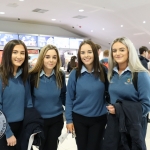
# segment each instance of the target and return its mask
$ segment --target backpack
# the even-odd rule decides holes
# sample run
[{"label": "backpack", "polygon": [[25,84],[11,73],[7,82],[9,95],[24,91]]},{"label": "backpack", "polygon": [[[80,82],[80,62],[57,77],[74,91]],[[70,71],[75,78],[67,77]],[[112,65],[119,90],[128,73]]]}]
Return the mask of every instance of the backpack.
[{"label": "backpack", "polygon": [[102,59],[101,61],[104,66],[108,69],[108,62],[106,62]]}]

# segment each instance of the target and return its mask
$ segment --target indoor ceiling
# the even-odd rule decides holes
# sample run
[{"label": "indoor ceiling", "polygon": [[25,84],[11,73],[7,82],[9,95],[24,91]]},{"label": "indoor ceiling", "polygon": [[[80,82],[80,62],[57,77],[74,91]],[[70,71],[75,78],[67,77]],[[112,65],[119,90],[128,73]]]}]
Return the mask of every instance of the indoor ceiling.
[{"label": "indoor ceiling", "polygon": [[[72,32],[84,37],[88,37],[88,38],[93,40],[95,43],[99,43],[105,47],[109,47],[109,45],[116,37],[120,37],[124,36],[130,38],[138,50],[139,46],[145,46],[150,47],[150,0],[26,0],[22,1],[16,0],[0,0],[0,12],[5,12],[5,14],[0,14],[0,20],[6,20],[22,22],[49,25],[58,26],[64,29]],[[83,12],[79,12],[80,8],[84,10]],[[53,22],[52,19],[57,19]],[[37,11],[39,12],[33,12],[33,10]],[[145,21],[145,23],[142,22]]]}]

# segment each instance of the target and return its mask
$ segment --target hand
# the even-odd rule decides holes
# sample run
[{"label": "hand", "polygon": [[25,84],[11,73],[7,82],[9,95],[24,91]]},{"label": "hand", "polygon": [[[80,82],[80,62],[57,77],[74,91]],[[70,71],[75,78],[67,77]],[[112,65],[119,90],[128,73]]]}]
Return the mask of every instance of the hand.
[{"label": "hand", "polygon": [[66,125],[67,131],[71,131],[69,132],[73,133],[73,131],[75,131],[73,123],[70,123]]},{"label": "hand", "polygon": [[115,114],[115,109],[113,105],[108,105],[110,106],[106,106],[110,114]]},{"label": "hand", "polygon": [[17,141],[14,135],[9,138],[5,140],[7,140],[7,146],[15,146],[17,142]]}]

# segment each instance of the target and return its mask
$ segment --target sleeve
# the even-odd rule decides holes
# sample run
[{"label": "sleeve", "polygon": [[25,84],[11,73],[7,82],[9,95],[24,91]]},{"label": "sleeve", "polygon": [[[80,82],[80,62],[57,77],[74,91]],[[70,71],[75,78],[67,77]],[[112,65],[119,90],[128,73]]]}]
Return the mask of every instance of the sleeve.
[{"label": "sleeve", "polygon": [[146,116],[150,110],[150,75],[146,72],[139,72],[138,75],[138,89],[139,99],[142,105],[143,111],[143,116]]},{"label": "sleeve", "polygon": [[60,99],[62,100],[62,104],[65,106],[66,98],[66,85],[65,74],[66,73],[62,72],[63,75],[62,76],[63,85],[61,89]]},{"label": "sleeve", "polygon": [[[3,113],[3,89],[4,91],[1,79],[0,80],[0,109]],[[12,132],[10,127],[7,121],[6,131],[5,133],[6,137],[7,138],[11,137],[13,134],[13,132]],[[5,115],[6,119],[7,120],[7,118]]]},{"label": "sleeve", "polygon": [[76,70],[72,70],[74,71],[71,71],[69,78],[67,87],[66,102],[65,109],[65,113],[67,124],[70,123],[74,122],[73,121],[72,117],[73,103],[74,99],[75,101],[76,91]]},{"label": "sleeve", "polygon": [[29,82],[29,78],[26,82],[25,87],[25,107],[29,108],[32,107],[33,107],[31,94],[31,90]]}]

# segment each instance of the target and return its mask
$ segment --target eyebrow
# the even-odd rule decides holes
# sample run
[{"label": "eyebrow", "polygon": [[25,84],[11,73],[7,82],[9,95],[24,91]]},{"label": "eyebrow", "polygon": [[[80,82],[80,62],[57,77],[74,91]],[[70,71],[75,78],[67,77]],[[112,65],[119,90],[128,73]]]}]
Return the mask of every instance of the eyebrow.
[{"label": "eyebrow", "polygon": [[[50,56],[52,55],[44,55],[46,56]],[[57,56],[58,55],[54,55],[52,56]]]},{"label": "eyebrow", "polygon": [[[89,49],[89,50],[86,51],[93,51]],[[86,50],[81,50],[82,52]]]},{"label": "eyebrow", "polygon": [[[25,52],[25,50],[20,51],[23,52]],[[19,51],[17,50],[13,49],[15,50],[12,51]]]}]

